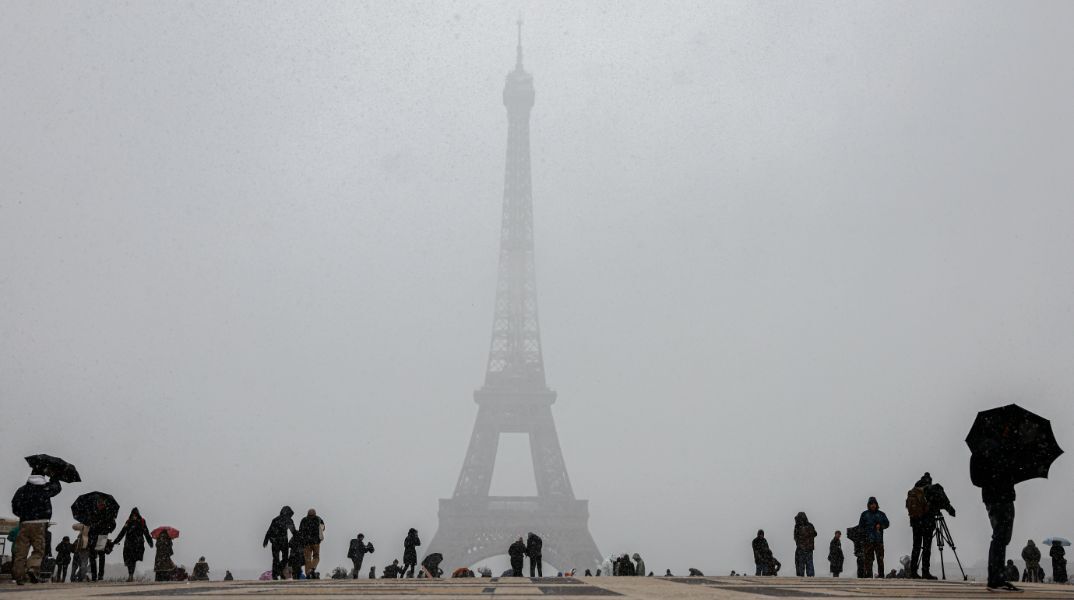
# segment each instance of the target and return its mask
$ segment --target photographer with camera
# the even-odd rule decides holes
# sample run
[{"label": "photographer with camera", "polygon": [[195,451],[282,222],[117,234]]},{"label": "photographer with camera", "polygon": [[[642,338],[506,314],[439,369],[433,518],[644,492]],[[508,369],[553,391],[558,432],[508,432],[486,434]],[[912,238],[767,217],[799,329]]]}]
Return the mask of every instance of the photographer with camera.
[{"label": "photographer with camera", "polygon": [[[906,505],[913,536],[913,547],[910,560],[910,578],[938,579],[931,574],[931,550],[937,520],[943,517],[939,511],[944,510],[954,518],[956,512],[941,485],[933,483],[930,473],[926,472],[907,493]],[[921,568],[919,573],[919,558]]]}]

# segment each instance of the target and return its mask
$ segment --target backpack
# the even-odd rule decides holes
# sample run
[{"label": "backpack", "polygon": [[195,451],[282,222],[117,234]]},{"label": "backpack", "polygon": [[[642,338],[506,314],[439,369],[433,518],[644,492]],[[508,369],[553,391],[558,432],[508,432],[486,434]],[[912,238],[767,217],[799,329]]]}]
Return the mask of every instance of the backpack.
[{"label": "backpack", "polygon": [[907,492],[906,506],[910,519],[918,519],[926,516],[929,512],[929,507],[925,495],[925,489],[918,487],[914,487]]}]

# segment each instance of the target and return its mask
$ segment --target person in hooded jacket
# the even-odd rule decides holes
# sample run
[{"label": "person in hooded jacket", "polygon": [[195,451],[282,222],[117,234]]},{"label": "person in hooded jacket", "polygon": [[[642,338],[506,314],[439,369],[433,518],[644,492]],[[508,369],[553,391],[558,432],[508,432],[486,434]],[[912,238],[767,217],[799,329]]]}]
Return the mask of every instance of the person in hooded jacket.
[{"label": "person in hooded jacket", "polygon": [[843,570],[844,560],[844,554],[841,547],[841,531],[836,530],[830,543],[828,559],[832,576],[837,578]]},{"label": "person in hooded jacket", "polygon": [[1040,582],[1038,575],[1040,563],[1042,556],[1040,549],[1035,544],[1031,538],[1023,549],[1021,555],[1025,563],[1027,576],[1025,581],[1034,582]]},{"label": "person in hooded jacket", "polygon": [[879,510],[879,506],[876,497],[869,497],[867,504],[867,508],[860,516],[859,525],[862,529],[865,540],[864,549],[864,562],[865,578],[873,577],[872,568],[875,560],[877,567],[877,578],[884,578],[884,530],[890,526],[890,521],[884,512]]},{"label": "person in hooded jacket", "polygon": [[319,579],[319,574],[316,570],[320,560],[319,549],[324,536],[325,525],[323,520],[318,516],[315,509],[311,508],[307,511],[307,516],[302,519],[299,526],[299,535],[302,539],[304,556],[305,575],[307,579]]},{"label": "person in hooded jacket", "polygon": [[511,544],[508,550],[508,554],[512,570],[512,577],[523,577],[523,558],[526,552],[526,547],[521,536],[515,542]]},{"label": "person in hooded jacket", "polygon": [[28,578],[34,583],[38,583],[38,574],[43,558],[52,552],[47,546],[46,533],[48,523],[52,515],[51,498],[60,493],[62,487],[58,481],[51,481],[44,475],[34,471],[25,484],[16,491],[11,500],[12,511],[19,520],[19,529],[12,552],[13,561],[12,570],[12,577],[18,585],[24,585]]},{"label": "person in hooded jacket", "polygon": [[804,576],[815,577],[813,555],[817,534],[816,530],[804,512],[799,512],[794,519],[793,538],[796,544],[795,561],[796,575],[800,577]]},{"label": "person in hooded jacket", "polygon": [[542,554],[543,540],[533,532],[529,532],[526,541],[526,553],[529,558],[530,568],[530,577],[543,577],[542,560]]},{"label": "person in hooded jacket", "polygon": [[190,579],[193,581],[209,581],[210,567],[207,562],[205,557],[201,556],[194,566],[191,573]]},{"label": "person in hooded jacket", "polygon": [[283,569],[288,564],[289,548],[288,531],[293,538],[297,533],[293,520],[294,511],[288,506],[283,506],[278,516],[272,519],[263,539],[263,548],[271,544],[272,562],[272,580],[283,579]]},{"label": "person in hooded jacket", "polygon": [[767,566],[769,563],[768,558],[771,554],[771,552],[763,530],[758,530],[757,535],[751,542],[756,569],[756,576],[760,576],[767,575]]},{"label": "person in hooded jacket", "polygon": [[1068,579],[1065,556],[1065,551],[1060,541],[1056,540],[1051,543],[1050,556],[1052,560],[1053,576],[1053,583],[1067,583]]},{"label": "person in hooded jacket", "polygon": [[404,542],[403,567],[403,577],[411,578],[415,576],[415,570],[417,563],[417,556],[416,547],[420,546],[421,542],[418,536],[418,531],[414,528],[410,528]]},{"label": "person in hooded jacket", "polygon": [[633,562],[632,564],[629,554],[622,554],[619,559],[620,563],[619,572],[619,576],[636,576],[636,569]]},{"label": "person in hooded jacket", "polygon": [[123,560],[128,572],[127,582],[133,581],[136,564],[144,559],[145,544],[148,543],[149,547],[153,548],[153,542],[145,520],[141,516],[139,510],[136,506],[131,511],[129,516],[113,543],[118,544],[126,539],[123,552]]}]

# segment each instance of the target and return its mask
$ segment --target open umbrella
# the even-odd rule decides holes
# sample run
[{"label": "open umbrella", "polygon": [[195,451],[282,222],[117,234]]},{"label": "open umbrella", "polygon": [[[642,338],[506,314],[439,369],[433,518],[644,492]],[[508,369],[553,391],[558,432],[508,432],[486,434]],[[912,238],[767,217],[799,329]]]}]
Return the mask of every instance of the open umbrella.
[{"label": "open umbrella", "polygon": [[173,540],[178,538],[180,534],[179,530],[173,527],[169,526],[161,526],[154,529],[150,534],[153,539],[158,539],[162,532],[167,531],[169,538]]},{"label": "open umbrella", "polygon": [[1065,538],[1056,536],[1057,537],[1050,537],[1043,540],[1043,544],[1047,546],[1052,546],[1054,542],[1058,542],[1064,546],[1072,546],[1071,542]]},{"label": "open umbrella", "polygon": [[94,491],[77,497],[71,507],[73,516],[76,521],[94,528],[104,533],[108,533],[114,530],[116,525],[115,521],[118,515],[120,506],[112,495],[98,491]]},{"label": "open umbrella", "polygon": [[75,466],[60,458],[45,454],[38,454],[25,457],[26,461],[34,472],[46,475],[59,481],[67,483],[80,482],[81,479]]},{"label": "open umbrella", "polygon": [[971,452],[971,480],[978,488],[990,485],[1011,485],[1035,478],[1046,478],[1051,464],[1064,452],[1055,440],[1050,421],[1015,404],[979,412],[965,440]]}]

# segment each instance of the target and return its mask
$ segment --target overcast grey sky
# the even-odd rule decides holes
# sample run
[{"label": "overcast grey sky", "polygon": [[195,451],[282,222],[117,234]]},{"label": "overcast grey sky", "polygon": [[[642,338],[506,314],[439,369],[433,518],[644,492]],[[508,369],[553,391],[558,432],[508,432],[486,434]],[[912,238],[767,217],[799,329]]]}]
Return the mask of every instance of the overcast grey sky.
[{"label": "overcast grey sky", "polygon": [[[433,538],[438,498],[451,496],[469,439],[491,331],[506,133],[502,80],[514,62],[514,19],[523,11],[526,67],[535,77],[532,140],[538,279],[545,359],[563,451],[577,496],[590,500],[590,528],[602,553],[640,552],[654,571],[749,569],[749,542],[758,527],[767,529],[777,557],[791,565],[793,515],[804,509],[827,542],[833,529],[854,525],[867,497],[875,494],[892,519],[887,553],[893,563],[910,548],[904,493],[925,469],[946,485],[959,514],[950,524],[965,563],[986,555],[988,525],[962,441],[977,410],[1014,401],[1051,418],[1062,446],[1074,447],[1074,333],[1073,4],[1066,2],[417,3],[13,2],[0,8],[0,401],[0,481],[11,494],[28,474],[21,457],[45,450],[76,462],[85,483],[68,486],[54,504],[63,530],[75,495],[98,488],[181,532],[176,558],[188,565],[204,553],[216,570],[269,567],[260,537],[281,504],[318,509],[328,526],[323,566],[343,564],[348,537],[362,529],[377,546],[376,565],[398,556],[408,526]],[[1074,462],[1063,456],[1049,479],[1020,485],[1014,545],[1069,531]],[[493,491],[526,492],[528,456],[508,442]]]}]

